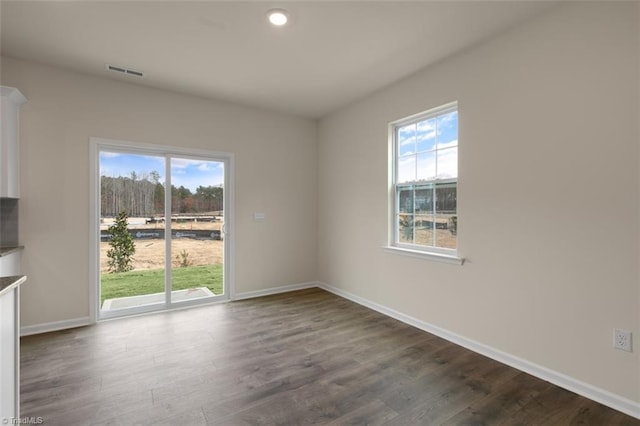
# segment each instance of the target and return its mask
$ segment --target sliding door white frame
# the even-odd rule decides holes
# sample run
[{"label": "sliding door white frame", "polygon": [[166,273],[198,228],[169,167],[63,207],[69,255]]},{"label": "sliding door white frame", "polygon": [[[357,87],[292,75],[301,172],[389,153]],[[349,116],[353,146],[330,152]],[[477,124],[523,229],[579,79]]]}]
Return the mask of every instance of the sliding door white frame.
[{"label": "sliding door white frame", "polygon": [[[171,303],[166,303],[159,309],[158,305],[152,306],[143,306],[126,310],[126,315],[133,315],[165,309],[172,309],[230,300],[234,297],[234,254],[235,250],[234,239],[234,156],[230,153],[151,144],[146,144],[100,138],[90,138],[90,172],[89,235],[89,305],[90,317],[94,323],[100,320],[122,315],[122,313],[109,314],[101,313],[99,284],[100,280],[100,253],[99,249],[100,235],[100,151],[107,151],[164,157],[166,166],[165,175],[165,223],[167,227],[164,234],[171,236],[171,158],[197,159],[224,163],[224,189],[223,193],[224,213],[223,242],[224,246],[223,279],[224,294],[218,297]],[[170,302],[171,292],[171,267],[166,268],[165,287],[166,300]],[[171,259],[171,238],[165,238],[166,249],[165,257]]]}]

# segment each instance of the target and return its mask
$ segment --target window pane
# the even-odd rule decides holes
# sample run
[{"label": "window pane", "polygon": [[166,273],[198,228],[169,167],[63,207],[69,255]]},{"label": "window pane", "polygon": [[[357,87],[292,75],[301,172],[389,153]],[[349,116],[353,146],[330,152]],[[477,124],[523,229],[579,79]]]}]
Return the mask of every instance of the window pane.
[{"label": "window pane", "polygon": [[457,146],[458,142],[458,114],[456,110],[452,112],[448,113],[437,117],[437,148],[439,149]]},{"label": "window pane", "polygon": [[398,128],[398,152],[399,156],[415,153],[416,151],[415,143],[416,137],[416,125],[414,124],[409,125]]},{"label": "window pane", "polygon": [[437,178],[442,179],[457,178],[458,174],[458,148],[456,147],[446,149],[437,151]]},{"label": "window pane", "polygon": [[436,231],[436,241],[435,245],[436,247],[452,249],[456,249],[457,246],[456,235],[452,233],[452,229],[445,229],[437,228]]},{"label": "window pane", "polygon": [[457,185],[455,184],[436,185],[436,213],[451,214],[455,214],[457,205]]},{"label": "window pane", "polygon": [[399,191],[399,199],[398,197],[399,203],[398,208],[400,213],[408,213],[413,214],[414,210],[414,199],[413,201],[414,193],[413,188],[409,187],[410,188],[400,188]]},{"label": "window pane", "polygon": [[436,176],[436,152],[425,152],[427,153],[418,154],[417,159],[417,174],[416,181],[433,180]]},{"label": "window pane", "polygon": [[407,214],[400,214],[398,218],[398,241],[402,243],[414,243],[413,236],[414,229],[413,220],[413,215]]},{"label": "window pane", "polygon": [[172,178],[172,232],[171,249],[172,253],[171,278],[171,303],[179,303],[221,295],[226,291],[223,285],[224,244],[222,232],[224,213],[224,162],[174,157],[170,159]]},{"label": "window pane", "polygon": [[433,239],[434,233],[433,229],[434,225],[434,214],[428,215],[417,215],[415,219],[415,244],[429,246],[434,246],[434,241]]},{"label": "window pane", "polygon": [[398,183],[412,182],[416,180],[416,157],[413,155],[405,157],[401,157],[398,161]]},{"label": "window pane", "polygon": [[434,194],[433,189],[430,184],[429,186],[423,186],[416,188],[415,195],[415,210],[416,214],[431,214],[433,211],[433,196]]},{"label": "window pane", "polygon": [[[100,176],[100,234],[101,239],[100,248],[101,265],[100,286],[101,313],[113,313],[123,309],[134,308],[143,305],[158,305],[164,303],[165,277],[165,183],[166,185],[164,158],[156,155],[144,155],[102,151],[99,158]],[[131,236],[130,244],[111,245],[110,240],[115,237],[123,238],[123,233]],[[116,222],[119,213],[124,211],[127,216],[123,222],[123,228],[111,228]],[[136,277],[141,274],[145,275],[143,282]]]},{"label": "window pane", "polygon": [[436,213],[435,217],[436,237],[436,246],[438,247],[455,249],[457,245],[456,241],[457,235],[457,186],[453,183],[436,187]]},{"label": "window pane", "polygon": [[417,133],[416,137],[417,143],[417,152],[427,151],[435,149],[436,135],[436,118],[432,118],[427,120],[417,123]]}]

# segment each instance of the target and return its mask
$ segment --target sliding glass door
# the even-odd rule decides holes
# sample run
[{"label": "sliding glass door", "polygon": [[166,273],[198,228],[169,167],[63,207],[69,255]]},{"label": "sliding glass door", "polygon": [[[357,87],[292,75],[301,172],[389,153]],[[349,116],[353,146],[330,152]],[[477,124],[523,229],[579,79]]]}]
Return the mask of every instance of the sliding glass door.
[{"label": "sliding glass door", "polygon": [[224,212],[224,163],[218,161],[189,159],[171,157],[170,166],[172,179],[170,203],[171,209],[171,221],[167,223],[171,228],[171,294],[168,294],[172,302],[183,302],[189,300],[224,295],[224,244],[223,240]]},{"label": "sliding glass door", "polygon": [[109,312],[123,311],[129,308],[145,307],[164,304],[165,278],[165,213],[164,190],[166,178],[164,165],[165,157],[104,150],[100,152],[100,289],[100,306],[102,311]]},{"label": "sliding glass door", "polygon": [[228,178],[231,158],[226,154],[173,150],[162,147],[140,146],[110,141],[92,140],[92,153],[95,163],[94,180],[96,204],[95,221],[97,229],[95,278],[97,291],[97,318],[107,318],[220,300],[229,297],[229,283],[226,249],[229,245],[229,226],[225,223],[229,209]]}]

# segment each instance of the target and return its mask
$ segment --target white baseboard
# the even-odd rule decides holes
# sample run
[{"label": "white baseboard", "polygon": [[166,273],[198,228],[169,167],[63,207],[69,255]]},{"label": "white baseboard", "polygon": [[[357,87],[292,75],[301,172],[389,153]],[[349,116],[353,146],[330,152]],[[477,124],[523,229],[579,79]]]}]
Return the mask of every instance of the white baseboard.
[{"label": "white baseboard", "polygon": [[26,336],[36,334],[44,333],[89,325],[93,323],[89,317],[82,317],[73,319],[39,324],[28,326],[22,326],[20,329],[20,336]]},{"label": "white baseboard", "polygon": [[271,295],[287,292],[311,288],[320,287],[319,283],[314,281],[315,282],[309,282],[290,285],[275,287],[267,289],[240,293],[236,293],[232,299],[233,300],[240,300]]},{"label": "white baseboard", "polygon": [[325,283],[319,282],[318,287],[405,323],[440,337],[444,339],[539,378],[634,417],[640,419],[640,403],[636,402],[555,371],[480,343],[410,316],[329,285]]}]

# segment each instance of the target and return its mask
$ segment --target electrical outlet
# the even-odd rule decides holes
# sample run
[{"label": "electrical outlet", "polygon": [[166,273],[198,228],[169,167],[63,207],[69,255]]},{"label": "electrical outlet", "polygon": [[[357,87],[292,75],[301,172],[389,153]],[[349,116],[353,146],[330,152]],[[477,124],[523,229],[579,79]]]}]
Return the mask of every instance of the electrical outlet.
[{"label": "electrical outlet", "polygon": [[632,334],[630,331],[618,329],[614,329],[614,340],[613,345],[615,349],[623,350],[628,352],[632,352]]}]

